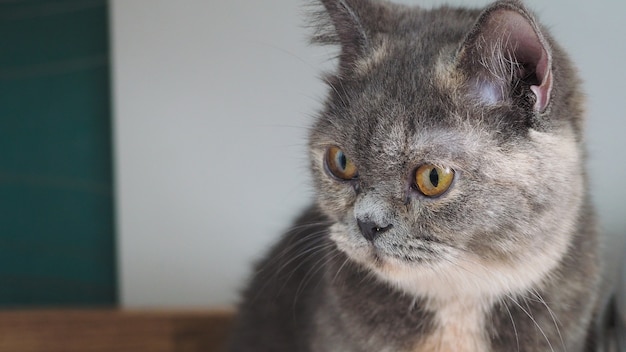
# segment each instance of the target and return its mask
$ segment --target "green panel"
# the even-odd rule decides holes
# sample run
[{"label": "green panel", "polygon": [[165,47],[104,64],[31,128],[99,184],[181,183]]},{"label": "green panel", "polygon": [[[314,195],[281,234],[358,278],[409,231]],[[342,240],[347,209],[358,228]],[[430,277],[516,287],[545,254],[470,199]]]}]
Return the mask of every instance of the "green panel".
[{"label": "green panel", "polygon": [[116,290],[114,250],[110,115],[108,25],[106,0],[23,0],[0,3],[0,307],[116,304]]}]

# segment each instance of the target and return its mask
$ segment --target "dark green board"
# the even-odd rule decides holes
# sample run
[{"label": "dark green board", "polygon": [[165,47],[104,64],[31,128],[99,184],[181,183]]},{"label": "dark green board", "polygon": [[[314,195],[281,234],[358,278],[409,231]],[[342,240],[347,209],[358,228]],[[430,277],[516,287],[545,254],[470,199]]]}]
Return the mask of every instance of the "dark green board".
[{"label": "dark green board", "polygon": [[108,26],[107,4],[105,0],[13,0],[0,2],[0,307],[90,305],[110,305],[116,303],[113,211]]}]

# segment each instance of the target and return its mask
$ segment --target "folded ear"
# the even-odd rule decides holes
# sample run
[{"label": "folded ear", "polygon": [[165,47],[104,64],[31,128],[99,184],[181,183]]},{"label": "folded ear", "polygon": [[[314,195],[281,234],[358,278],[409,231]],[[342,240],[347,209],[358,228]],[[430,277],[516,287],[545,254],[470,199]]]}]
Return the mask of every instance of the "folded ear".
[{"label": "folded ear", "polygon": [[460,67],[469,78],[470,93],[486,103],[493,104],[511,99],[516,89],[520,88],[529,91],[534,98],[534,111],[543,112],[549,104],[553,82],[552,73],[552,54],[548,42],[542,34],[532,15],[518,1],[498,1],[484,11],[462,45],[458,58]]},{"label": "folded ear", "polygon": [[316,23],[317,30],[313,38],[313,42],[325,44],[339,44],[341,49],[339,57],[339,61],[340,71],[344,72],[351,69],[355,61],[365,56],[370,49],[370,40],[377,29],[377,22],[380,17],[384,15],[385,9],[383,5],[374,2],[370,0],[320,0],[326,10],[317,16]]}]

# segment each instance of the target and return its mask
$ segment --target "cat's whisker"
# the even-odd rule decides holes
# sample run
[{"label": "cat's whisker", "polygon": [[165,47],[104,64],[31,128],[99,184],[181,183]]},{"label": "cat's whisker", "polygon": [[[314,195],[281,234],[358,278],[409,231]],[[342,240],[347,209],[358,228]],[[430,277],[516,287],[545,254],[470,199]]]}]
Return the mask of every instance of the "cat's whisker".
[{"label": "cat's whisker", "polygon": [[[344,99],[343,94],[342,95],[339,91],[331,81],[327,80],[326,81],[327,85],[335,92],[336,96],[340,99],[342,106],[346,106],[348,105]],[[340,84],[342,84],[341,82],[340,80]]]},{"label": "cat's whisker", "polygon": [[[327,232],[323,230],[308,233],[304,236],[300,237],[296,235],[292,236],[290,240],[282,250],[273,257],[268,260],[268,262],[259,269],[259,273],[271,267],[278,262],[283,262],[281,266],[276,271],[275,269],[274,274],[278,274],[286,267],[301,256],[306,254],[306,250],[301,252],[296,256],[293,257],[286,261],[284,261],[284,257],[293,253],[296,248],[300,246],[307,246],[307,242],[314,243],[318,243],[321,237],[325,236]],[[297,241],[293,241],[296,237]],[[306,229],[302,229],[303,232]]]},{"label": "cat's whisker", "polygon": [[365,275],[361,275],[361,279],[359,280],[358,285],[362,286],[365,283],[370,281],[374,281],[378,280],[375,273],[371,271],[369,271],[364,274]]},{"label": "cat's whisker", "polygon": [[299,236],[299,234],[305,232],[311,228],[327,226],[330,223],[322,222],[298,226],[296,226],[289,229],[288,232],[293,234],[284,249],[279,253],[271,259],[266,266],[267,267],[271,266],[275,262],[281,260],[284,255],[292,252],[294,248],[300,245],[304,242],[314,240],[321,236],[324,236],[327,232],[324,230],[308,233],[304,236]]},{"label": "cat's whisker", "polygon": [[311,256],[324,249],[330,248],[334,245],[330,243],[322,243],[306,249],[291,258],[282,265],[276,272],[279,273],[293,262],[299,259],[300,263],[294,268],[292,268],[292,272],[289,275],[286,280],[288,280],[293,274],[305,261],[307,256]]},{"label": "cat's whisker", "polygon": [[416,305],[418,298],[416,295],[413,295],[409,306],[408,313],[410,314],[412,312]]},{"label": "cat's whisker", "polygon": [[298,265],[295,266],[284,280],[282,287],[278,290],[279,294],[280,294],[284,288],[290,281],[294,274],[307,262],[307,258],[302,258],[300,257],[307,256],[312,256],[317,253],[332,246],[332,244],[325,243],[317,246],[312,247],[304,251],[290,259],[289,262],[292,262],[300,258],[300,259]]},{"label": "cat's whisker", "polygon": [[551,352],[555,352],[555,351],[547,335],[543,329],[540,325],[536,320],[530,311],[525,309],[522,306],[514,297],[510,295],[506,295],[518,308],[530,318],[534,325],[539,331],[540,332],[547,343],[551,351]]},{"label": "cat's whisker", "polygon": [[[260,272],[272,267],[274,263],[282,262],[286,255],[292,254],[293,249],[301,245],[305,242],[310,241],[312,242],[318,238],[324,232],[314,233],[308,234],[294,243],[290,243],[287,247],[283,249],[276,255],[269,260],[267,264],[260,268],[259,271]],[[292,258],[285,262],[281,265],[278,270],[274,271],[274,274],[279,274],[282,269],[288,266],[291,262],[298,258]]]},{"label": "cat's whisker", "polygon": [[512,314],[509,308],[507,303],[501,297],[500,302],[500,304],[505,307],[511,322],[515,336],[516,342],[517,351],[519,352],[520,351],[520,347],[519,334]]},{"label": "cat's whisker", "polygon": [[531,293],[533,296],[537,297],[538,301],[545,307],[549,314],[552,320],[560,340],[562,347],[565,352],[566,348],[564,340],[560,329],[561,323],[560,321],[553,311],[537,290],[533,288],[527,292]]},{"label": "cat's whisker", "polygon": [[297,233],[299,233],[303,230],[307,230],[314,227],[325,227],[329,226],[333,224],[331,221],[320,221],[316,222],[312,222],[300,225],[294,226],[289,228],[284,232],[291,233],[298,230],[299,232]]},{"label": "cat's whisker", "polygon": [[[327,263],[340,254],[336,252],[329,257],[330,251],[325,250],[323,255],[319,259],[313,263],[300,281],[298,286],[294,295],[294,299],[293,306],[295,308],[298,298],[302,292],[304,288],[308,285],[308,283],[322,268],[326,267]],[[332,245],[324,248],[325,249],[332,248]],[[294,313],[296,310],[294,308]]]},{"label": "cat's whisker", "polygon": [[335,282],[341,271],[348,262],[349,262],[350,258],[346,256],[346,257],[341,265],[337,270],[331,281],[331,283],[335,283]]},{"label": "cat's whisker", "polygon": [[308,234],[295,242],[297,243],[289,243],[288,248],[284,249],[277,255],[266,262],[263,266],[258,269],[256,274],[259,275],[267,270],[271,268],[274,270],[271,274],[271,280],[266,280],[260,288],[258,289],[253,298],[254,301],[259,297],[271,282],[277,279],[281,272],[293,262],[306,255],[314,253],[320,245],[308,249],[297,255],[292,257],[284,262],[278,269],[273,269],[274,265],[284,258],[286,255],[290,254],[295,247],[307,241],[312,241],[326,233],[325,231],[319,231]]}]

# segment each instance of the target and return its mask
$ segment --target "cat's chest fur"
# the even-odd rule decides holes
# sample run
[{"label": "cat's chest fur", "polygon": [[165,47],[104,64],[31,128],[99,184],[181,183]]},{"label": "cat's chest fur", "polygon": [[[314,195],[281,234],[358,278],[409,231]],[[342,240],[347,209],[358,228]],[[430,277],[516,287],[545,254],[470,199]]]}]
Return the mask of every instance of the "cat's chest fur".
[{"label": "cat's chest fur", "polygon": [[[403,326],[395,326],[389,330],[382,328],[374,329],[362,321],[360,322],[352,317],[346,317],[345,312],[328,306],[317,315],[317,333],[315,334],[313,352],[331,351],[352,352],[371,350],[376,350],[382,352],[487,352],[492,350],[486,333],[485,320],[489,313],[483,303],[472,300],[459,299],[455,301],[448,301],[434,309],[433,304],[426,304],[431,307],[424,313],[415,313],[422,318],[416,320],[406,319]],[[390,317],[394,315],[396,322],[403,320],[403,316],[391,312]],[[372,316],[371,312],[367,312],[363,316]],[[344,325],[342,319],[350,322]],[[334,326],[331,330],[327,326]],[[396,335],[399,330],[403,332]]]},{"label": "cat's chest fur", "polygon": [[470,292],[463,292],[443,298],[435,299],[392,289],[385,283],[373,278],[357,268],[341,266],[346,262],[342,254],[331,254],[334,258],[327,263],[320,296],[319,305],[314,314],[313,352],[332,351],[350,352],[367,351],[392,352],[488,352],[493,350],[488,332],[490,325],[486,322],[493,318],[494,309],[493,300],[482,296],[472,296]]},{"label": "cat's chest fur", "polygon": [[486,338],[484,322],[486,313],[483,304],[477,302],[458,300],[452,302],[448,302],[435,311],[433,322],[435,328],[431,333],[418,340],[417,345],[408,352],[482,352],[489,351],[489,345]]}]

